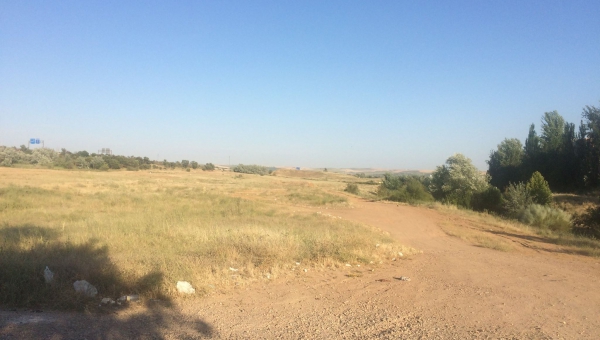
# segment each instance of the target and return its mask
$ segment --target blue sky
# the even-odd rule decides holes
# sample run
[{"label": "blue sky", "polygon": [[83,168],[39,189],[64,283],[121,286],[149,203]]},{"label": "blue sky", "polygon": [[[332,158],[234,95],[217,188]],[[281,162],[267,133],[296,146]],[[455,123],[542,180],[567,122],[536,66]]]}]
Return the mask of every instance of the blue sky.
[{"label": "blue sky", "polygon": [[592,1],[112,1],[0,1],[0,145],[18,146],[34,136],[43,139],[48,148],[95,151],[106,146],[118,153],[174,161],[184,159],[221,164],[254,163],[272,166],[332,167],[372,167],[433,170],[455,152],[466,154],[480,169],[486,169],[489,152],[506,137],[524,140],[531,122],[539,126],[543,112],[557,110],[567,121],[579,123],[583,105],[600,105],[600,1]]}]

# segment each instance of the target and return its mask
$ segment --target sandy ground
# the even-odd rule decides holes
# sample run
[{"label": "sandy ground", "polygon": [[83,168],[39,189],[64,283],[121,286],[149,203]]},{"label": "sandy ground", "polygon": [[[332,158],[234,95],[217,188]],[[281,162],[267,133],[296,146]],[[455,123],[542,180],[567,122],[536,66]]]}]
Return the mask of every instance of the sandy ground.
[{"label": "sandy ground", "polygon": [[[185,300],[169,307],[152,302],[102,315],[92,315],[43,311],[0,311],[0,339],[191,339],[204,338],[249,339],[576,339],[600,339],[600,259],[562,253],[560,248],[530,236],[507,233],[498,235],[512,244],[514,250],[505,252],[474,246],[445,234],[439,226],[445,224],[467,227],[469,220],[425,208],[354,200],[352,209],[328,209],[326,213],[381,228],[406,245],[419,249],[423,253],[376,267],[349,267],[345,270],[299,271],[297,276],[266,284],[259,283],[222,295],[214,295],[203,299]],[[399,280],[402,276],[409,277],[410,281]]]}]

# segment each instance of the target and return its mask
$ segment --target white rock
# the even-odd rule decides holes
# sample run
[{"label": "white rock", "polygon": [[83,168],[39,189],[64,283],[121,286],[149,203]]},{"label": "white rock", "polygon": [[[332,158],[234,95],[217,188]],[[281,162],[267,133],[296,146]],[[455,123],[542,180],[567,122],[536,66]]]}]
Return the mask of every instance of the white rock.
[{"label": "white rock", "polygon": [[231,267],[228,269],[231,271],[237,272],[239,270]]},{"label": "white rock", "polygon": [[398,256],[403,257],[403,253],[402,252],[398,252]]},{"label": "white rock", "polygon": [[186,294],[194,294],[195,292],[195,290],[189,282],[185,281],[178,281],[176,286],[178,291],[178,292]]},{"label": "white rock", "polygon": [[308,270],[309,269],[304,269],[304,272],[307,272]]},{"label": "white rock", "polygon": [[75,282],[74,283],[73,285],[76,292],[79,293],[83,294],[89,297],[95,297],[98,293],[97,288],[92,285],[88,282],[84,280],[80,280]]},{"label": "white rock", "polygon": [[346,267],[351,267],[351,265],[349,264],[345,264]]},{"label": "white rock", "polygon": [[101,304],[113,304],[116,302],[113,299],[109,298],[104,298],[101,300]]},{"label": "white rock", "polygon": [[44,278],[46,283],[49,284],[53,281],[54,273],[50,270],[48,266],[47,265],[44,271]]},{"label": "white rock", "polygon": [[301,264],[298,262],[295,263],[297,266]]}]

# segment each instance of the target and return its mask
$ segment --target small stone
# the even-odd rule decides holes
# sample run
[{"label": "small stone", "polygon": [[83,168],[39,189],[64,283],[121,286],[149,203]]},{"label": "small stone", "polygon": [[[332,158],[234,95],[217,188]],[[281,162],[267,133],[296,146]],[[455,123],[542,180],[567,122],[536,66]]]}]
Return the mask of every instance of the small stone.
[{"label": "small stone", "polygon": [[44,278],[46,283],[48,284],[52,283],[54,275],[54,273],[50,270],[48,266],[47,265],[44,271]]},{"label": "small stone", "polygon": [[295,263],[297,266],[301,264],[298,262]]},{"label": "small stone", "polygon": [[101,300],[101,304],[115,304],[115,301],[113,299],[109,298],[104,298]]},{"label": "small stone", "polygon": [[308,270],[306,269],[304,269],[305,274]]},{"label": "small stone", "polygon": [[84,280],[78,280],[80,281],[76,281],[73,285],[76,292],[79,293],[83,294],[89,297],[94,297],[96,296],[98,292],[96,288],[88,282]]},{"label": "small stone", "polygon": [[403,253],[402,252],[398,252],[398,255],[399,257],[403,257]]},{"label": "small stone", "polygon": [[189,282],[185,281],[178,281],[176,285],[178,292],[186,294],[194,294],[195,292],[195,290]]},{"label": "small stone", "polygon": [[345,264],[346,267],[351,267],[351,265],[349,264]]},{"label": "small stone", "polygon": [[229,266],[229,270],[232,271],[236,272],[239,270],[231,267],[230,268]]}]

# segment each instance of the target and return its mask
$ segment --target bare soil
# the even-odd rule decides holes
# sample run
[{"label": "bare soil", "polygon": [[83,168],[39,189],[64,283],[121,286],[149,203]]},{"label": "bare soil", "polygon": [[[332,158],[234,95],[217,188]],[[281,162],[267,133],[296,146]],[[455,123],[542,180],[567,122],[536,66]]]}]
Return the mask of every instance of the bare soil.
[{"label": "bare soil", "polygon": [[[425,208],[358,200],[352,198],[352,208],[327,209],[305,208],[377,227],[388,232],[401,243],[422,250],[421,254],[400,258],[390,263],[358,267],[354,265],[343,270],[317,270],[300,266],[293,276],[267,283],[258,283],[224,294],[213,294],[203,299],[184,299],[171,306],[151,301],[122,310],[111,310],[104,314],[67,313],[47,311],[0,310],[0,339],[151,339],[155,338],[174,339],[218,338],[247,339],[576,339],[598,339],[600,334],[600,259],[565,253],[559,246],[544,242],[542,238],[477,225],[469,218]],[[511,244],[511,250],[506,252],[475,246],[448,235],[441,228],[445,225],[464,229],[475,228]]]}]

